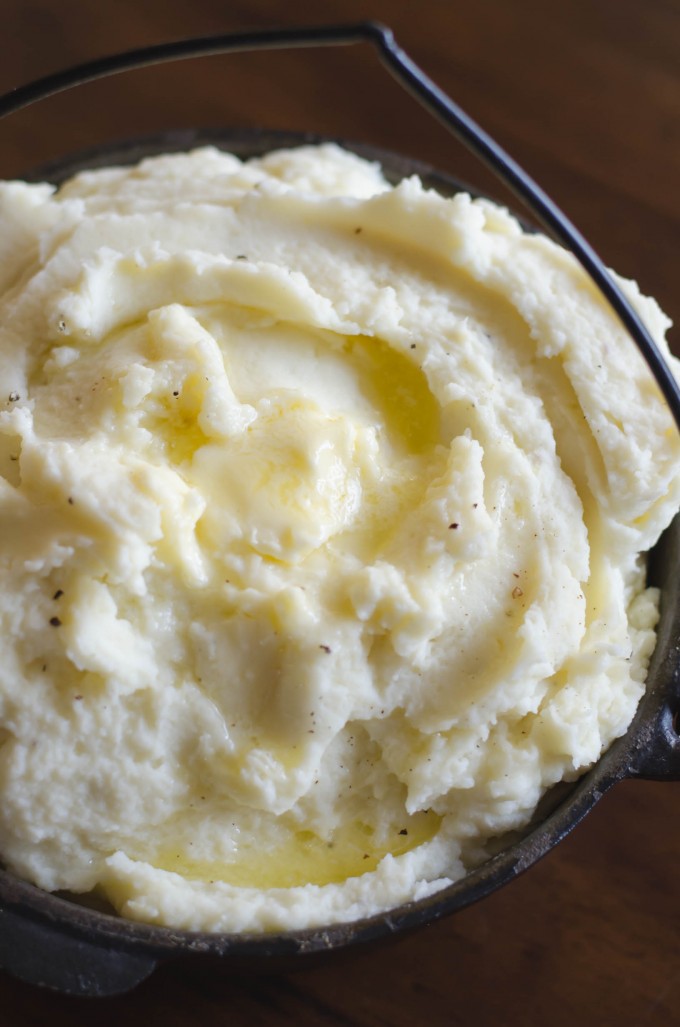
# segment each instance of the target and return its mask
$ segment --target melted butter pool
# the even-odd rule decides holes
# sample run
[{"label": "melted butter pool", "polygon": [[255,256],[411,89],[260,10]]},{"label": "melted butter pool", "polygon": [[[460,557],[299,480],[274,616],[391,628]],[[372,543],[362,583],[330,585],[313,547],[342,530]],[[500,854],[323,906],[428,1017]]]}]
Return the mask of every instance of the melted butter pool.
[{"label": "melted butter pool", "polygon": [[392,444],[412,454],[420,454],[434,447],[440,439],[440,408],[430,389],[425,373],[413,359],[377,337],[359,336],[347,338],[345,349],[356,374],[361,389],[382,420]]},{"label": "melted butter pool", "polygon": [[188,880],[210,882],[223,882],[237,887],[262,889],[299,887],[309,884],[321,886],[338,883],[374,870],[388,853],[396,857],[414,849],[431,839],[439,829],[441,818],[430,810],[405,818],[405,826],[393,831],[383,844],[376,844],[372,830],[368,825],[361,823],[350,824],[335,832],[330,840],[322,839],[311,831],[298,831],[290,834],[286,840],[268,848],[244,847],[233,861],[194,860],[185,853],[167,849],[160,852],[150,862],[159,869],[179,874]]}]

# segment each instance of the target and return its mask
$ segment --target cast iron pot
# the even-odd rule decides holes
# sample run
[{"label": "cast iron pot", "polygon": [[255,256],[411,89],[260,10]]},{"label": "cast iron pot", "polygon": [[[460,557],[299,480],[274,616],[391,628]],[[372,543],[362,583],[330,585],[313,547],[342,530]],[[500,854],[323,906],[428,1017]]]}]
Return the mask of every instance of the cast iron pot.
[{"label": "cast iron pot", "polygon": [[[129,921],[62,895],[46,893],[0,868],[0,966],[23,980],[75,995],[102,996],[124,993],[146,978],[159,964],[180,959],[207,964],[218,962],[220,972],[277,972],[309,964],[327,954],[401,935],[474,903],[521,874],[566,836],[614,783],[629,778],[680,780],[680,739],[677,728],[680,705],[680,525],[680,514],[651,553],[648,580],[661,589],[661,615],[645,693],[628,732],[614,743],[593,768],[576,782],[558,784],[546,794],[524,832],[498,840],[498,853],[462,879],[434,895],[363,920],[312,929],[271,934],[216,934],[181,931]],[[309,134],[272,132],[182,131],[148,139],[115,144],[55,161],[26,175],[27,180],[60,182],[87,168],[133,163],[156,153],[184,151],[200,145],[214,145],[243,157],[263,154],[273,149],[323,141]],[[410,174],[420,175],[425,185],[449,196],[462,188],[456,180],[416,161],[367,146],[342,143],[364,157],[380,162],[388,179],[395,182]]]}]

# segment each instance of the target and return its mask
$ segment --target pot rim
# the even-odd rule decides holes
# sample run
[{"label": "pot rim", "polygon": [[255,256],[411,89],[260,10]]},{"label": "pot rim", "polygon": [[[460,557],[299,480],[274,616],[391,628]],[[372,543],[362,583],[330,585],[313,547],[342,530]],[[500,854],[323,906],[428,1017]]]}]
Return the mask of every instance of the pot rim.
[{"label": "pot rim", "polygon": [[[44,891],[0,867],[0,909],[97,948],[152,957],[153,963],[180,955],[206,955],[269,962],[279,958],[347,948],[406,933],[479,901],[536,863],[581,821],[613,783],[628,777],[680,779],[680,741],[672,723],[680,708],[680,586],[671,572],[680,562],[680,519],[679,515],[652,552],[650,579],[661,588],[662,599],[656,646],[650,664],[645,692],[627,732],[614,742],[587,773],[570,783],[561,782],[546,793],[527,828],[486,861],[449,886],[429,896],[359,920],[297,930],[262,933],[195,932],[149,924],[92,909],[77,900]],[[254,156],[280,148],[325,142],[336,143],[365,158],[380,161],[387,178],[393,182],[417,173],[426,186],[448,194],[458,191],[476,192],[447,174],[424,163],[368,144],[354,143],[310,133],[265,130],[189,129],[103,144],[44,164],[27,173],[26,181],[49,180],[58,184],[79,171],[119,163],[132,164],[145,157],[213,144],[241,156]]]}]

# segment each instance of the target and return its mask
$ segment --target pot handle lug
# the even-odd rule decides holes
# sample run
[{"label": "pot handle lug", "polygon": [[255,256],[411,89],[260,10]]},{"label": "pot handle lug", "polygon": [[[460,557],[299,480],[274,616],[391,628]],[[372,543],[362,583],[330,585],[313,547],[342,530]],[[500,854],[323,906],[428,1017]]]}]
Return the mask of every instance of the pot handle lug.
[{"label": "pot handle lug", "polygon": [[679,713],[670,706],[666,706],[661,711],[647,744],[641,744],[637,750],[631,763],[628,777],[662,781],[680,781],[680,736],[677,729]]},{"label": "pot handle lug", "polygon": [[650,663],[647,681],[647,690],[634,721],[642,725],[642,729],[638,731],[634,748],[630,754],[627,776],[652,780],[680,781],[680,587],[677,576],[677,569],[680,565],[680,514],[678,514],[654,550],[650,564],[650,583],[660,588],[661,600],[656,646]]},{"label": "pot handle lug", "polygon": [[10,909],[0,907],[0,967],[22,981],[71,995],[94,997],[114,996],[129,991],[149,976],[156,966],[156,960],[152,957],[104,947],[54,929],[47,923],[31,919]]}]

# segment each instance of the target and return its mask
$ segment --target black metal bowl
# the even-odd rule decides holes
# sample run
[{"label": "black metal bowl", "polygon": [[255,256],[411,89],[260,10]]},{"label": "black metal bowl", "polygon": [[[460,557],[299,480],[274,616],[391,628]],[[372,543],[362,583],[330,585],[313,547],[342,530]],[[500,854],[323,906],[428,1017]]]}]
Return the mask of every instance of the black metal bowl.
[{"label": "black metal bowl", "polygon": [[[157,965],[173,959],[219,961],[221,972],[275,972],[306,964],[327,954],[400,935],[472,904],[508,882],[535,863],[572,830],[613,784],[626,778],[680,780],[680,743],[676,719],[680,714],[680,582],[676,570],[680,564],[680,515],[666,532],[649,558],[649,580],[661,589],[661,613],[656,646],[649,669],[646,691],[628,732],[612,744],[594,767],[576,782],[557,785],[546,794],[525,831],[499,840],[497,854],[459,881],[432,896],[363,920],[310,929],[269,934],[195,933],[132,922],[72,898],[45,892],[0,868],[0,966],[21,979],[73,994],[100,996],[124,993],[149,975]],[[101,147],[42,166],[25,176],[30,180],[47,180],[58,184],[82,169],[134,163],[147,156],[212,144],[246,158],[282,147],[321,142],[319,137],[302,133],[203,131],[188,130]],[[418,173],[426,185],[450,196],[462,187],[455,179],[418,162],[368,146],[341,143],[367,159],[379,161],[391,182]]]}]

